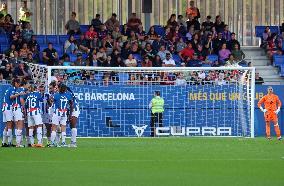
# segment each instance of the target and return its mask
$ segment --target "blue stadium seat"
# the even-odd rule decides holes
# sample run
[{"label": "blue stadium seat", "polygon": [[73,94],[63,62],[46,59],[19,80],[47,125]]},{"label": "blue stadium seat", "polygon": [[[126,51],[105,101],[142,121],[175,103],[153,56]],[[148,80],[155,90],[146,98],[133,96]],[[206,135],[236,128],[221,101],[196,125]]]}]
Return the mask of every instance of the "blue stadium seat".
[{"label": "blue stadium seat", "polygon": [[40,49],[41,53],[44,49],[48,48],[48,45],[47,44],[40,44]]},{"label": "blue stadium seat", "polygon": [[160,25],[154,25],[154,29],[157,34],[163,36],[165,35],[165,29]]},{"label": "blue stadium seat", "polygon": [[182,60],[179,55],[175,54],[173,54],[172,57],[176,64],[176,65],[180,66],[180,65],[182,61]]},{"label": "blue stadium seat", "polygon": [[218,61],[218,55],[211,54],[213,55],[208,55],[208,60],[212,62]]},{"label": "blue stadium seat", "polygon": [[46,35],[46,43],[49,43],[50,42],[54,44],[58,44],[58,36],[56,35]]},{"label": "blue stadium seat", "polygon": [[8,44],[8,39],[6,35],[5,34],[1,34],[0,37],[0,43],[3,44]]},{"label": "blue stadium seat", "polygon": [[59,35],[59,44],[63,44],[64,45],[66,40],[70,39],[69,38],[69,35]]},{"label": "blue stadium seat", "polygon": [[[255,26],[255,33],[256,37],[258,37],[262,38],[264,31],[266,26]],[[279,34],[279,26],[269,26],[271,33],[275,33]]]},{"label": "blue stadium seat", "polygon": [[89,29],[89,26],[91,25],[80,25],[80,30],[82,33],[86,33]]},{"label": "blue stadium seat", "polygon": [[134,60],[135,58],[137,62],[142,62],[143,60],[142,56],[139,54],[133,54]]},{"label": "blue stadium seat", "polygon": [[280,76],[283,77],[284,77],[284,64],[280,66]]},{"label": "blue stadium seat", "polygon": [[39,45],[44,44],[46,44],[46,36],[44,35],[38,35],[37,34],[36,39]]},{"label": "blue stadium seat", "polygon": [[273,55],[273,66],[279,66],[284,65],[284,56],[282,55]]},{"label": "blue stadium seat", "polygon": [[69,54],[70,58],[71,63],[72,62],[75,62],[77,58],[76,54]]},{"label": "blue stadium seat", "polygon": [[57,51],[58,55],[58,56],[62,56],[64,52],[63,51],[63,46],[59,44],[53,44],[53,48]]},{"label": "blue stadium seat", "polygon": [[10,45],[8,44],[2,44],[2,42],[0,48],[1,46],[1,53],[3,53],[7,50],[9,49]]},{"label": "blue stadium seat", "polygon": [[209,64],[202,64],[202,67],[213,67]]}]

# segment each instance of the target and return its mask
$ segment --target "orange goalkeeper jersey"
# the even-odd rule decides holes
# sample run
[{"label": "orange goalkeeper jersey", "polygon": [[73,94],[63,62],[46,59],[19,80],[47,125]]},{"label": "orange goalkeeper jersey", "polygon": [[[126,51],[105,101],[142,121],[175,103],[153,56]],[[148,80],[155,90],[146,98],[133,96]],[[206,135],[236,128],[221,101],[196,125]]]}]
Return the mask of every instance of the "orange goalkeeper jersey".
[{"label": "orange goalkeeper jersey", "polygon": [[258,107],[259,107],[263,104],[261,103],[264,103],[265,109],[268,111],[276,111],[278,107],[281,107],[281,103],[280,100],[277,95],[273,94],[270,95],[268,94],[263,97],[261,99],[258,103]]}]

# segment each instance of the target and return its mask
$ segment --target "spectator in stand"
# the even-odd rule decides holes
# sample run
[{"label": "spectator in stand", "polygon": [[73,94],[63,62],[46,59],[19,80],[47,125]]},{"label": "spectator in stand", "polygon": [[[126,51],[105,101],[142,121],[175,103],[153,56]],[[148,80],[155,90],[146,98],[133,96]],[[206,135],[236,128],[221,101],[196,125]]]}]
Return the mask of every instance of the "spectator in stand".
[{"label": "spectator in stand", "polygon": [[126,60],[131,52],[131,46],[130,42],[126,41],[128,42],[124,42],[123,45],[121,52],[121,56],[123,60]]},{"label": "spectator in stand", "polygon": [[19,57],[20,57],[24,60],[27,58],[28,54],[29,52],[30,54],[30,51],[28,47],[27,43],[23,43],[23,45],[19,52]]},{"label": "spectator in stand", "polygon": [[138,26],[138,30],[136,34],[138,38],[139,41],[143,41],[146,35],[146,33],[143,29],[143,27],[144,26],[140,25]]},{"label": "spectator in stand", "polygon": [[162,67],[162,61],[159,55],[155,55],[155,56],[152,63],[153,65],[153,67]]},{"label": "spectator in stand", "polygon": [[121,57],[118,57],[111,66],[114,67],[125,67],[125,63],[123,62]]},{"label": "spectator in stand", "polygon": [[98,40],[95,39],[98,38],[98,35],[96,31],[95,31],[93,26],[91,24],[89,28],[89,29],[85,34],[85,38],[88,42],[90,46],[90,48],[95,48],[96,44],[97,46]]},{"label": "spectator in stand", "polygon": [[177,21],[176,20],[176,14],[171,14],[171,15],[168,21],[167,20],[167,25],[166,26],[171,28],[172,30],[176,30],[175,29],[178,25]]},{"label": "spectator in stand", "polygon": [[100,19],[100,14],[96,14],[95,18],[93,20],[92,18],[91,24],[94,28],[97,33],[100,29],[100,26],[103,24]]},{"label": "spectator in stand", "polygon": [[266,48],[268,41],[268,40],[272,33],[271,32],[269,26],[267,26],[267,28],[266,26],[263,34],[262,37],[263,41],[262,39],[262,45],[260,45],[264,48]]},{"label": "spectator in stand", "polygon": [[227,42],[230,41],[231,37],[231,32],[229,30],[229,26],[228,25],[224,25],[223,37]]},{"label": "spectator in stand", "polygon": [[136,59],[134,59],[132,54],[129,54],[128,58],[125,60],[125,63],[126,67],[137,67],[137,63]]},{"label": "spectator in stand", "polygon": [[132,13],[132,14],[129,20],[128,19],[127,27],[131,30],[136,31],[134,32],[138,31],[138,26],[142,24],[141,20],[136,16],[136,13]]},{"label": "spectator in stand", "polygon": [[178,19],[177,22],[179,26],[183,26],[183,27],[187,28],[187,24],[186,23],[183,19],[183,15],[178,15]]},{"label": "spectator in stand", "polygon": [[89,45],[88,41],[86,39],[84,34],[82,32],[80,35],[80,38],[76,41],[79,52],[84,53],[88,53],[90,52]]},{"label": "spectator in stand", "polygon": [[208,34],[207,37],[207,39],[204,44],[204,49],[208,52],[206,53],[210,54],[214,53],[213,41],[212,34]]},{"label": "spectator in stand", "polygon": [[154,26],[151,26],[147,34],[147,35],[149,38],[151,42],[152,42],[158,38],[158,35],[155,31],[155,30]]},{"label": "spectator in stand", "polygon": [[30,63],[36,64],[39,62],[37,60],[33,58],[33,53],[29,52],[27,56],[27,60],[26,58],[25,62]]},{"label": "spectator in stand", "polygon": [[70,35],[68,40],[65,41],[64,48],[64,53],[71,54],[71,53],[74,54],[77,52],[78,48],[76,41],[74,37],[74,35]]},{"label": "spectator in stand", "polygon": [[145,55],[143,62],[142,60],[142,65],[141,63],[142,67],[152,67],[153,66],[152,62],[147,55],[146,57]]},{"label": "spectator in stand", "polygon": [[272,62],[272,58],[274,54],[276,54],[278,49],[276,41],[277,35],[276,33],[272,33],[271,35],[272,36],[268,38],[267,53],[267,54],[269,58]]},{"label": "spectator in stand", "polygon": [[36,48],[38,47],[33,47],[29,50],[32,52],[30,52],[32,55],[33,60],[37,62],[37,63],[40,62],[40,51]]},{"label": "spectator in stand", "polygon": [[238,63],[235,59],[233,54],[230,54],[228,60],[226,62],[225,66],[238,66]]},{"label": "spectator in stand", "polygon": [[37,41],[36,36],[37,35],[33,35],[32,34],[31,39],[28,43],[28,48],[31,50],[34,46],[36,50],[39,51],[40,51],[40,47]]},{"label": "spectator in stand", "polygon": [[78,21],[76,19],[76,12],[72,12],[71,15],[71,17],[67,22],[65,26],[65,28],[67,31],[67,33],[68,35],[79,34],[81,33],[80,29],[80,25]]},{"label": "spectator in stand", "polygon": [[18,67],[19,63],[22,61],[19,57],[19,53],[17,51],[13,51],[15,52],[11,53],[9,57],[11,57],[9,59],[9,63],[14,67]]},{"label": "spectator in stand", "polygon": [[[6,1],[5,3],[4,1],[1,6],[0,13],[1,14],[3,14],[5,16],[8,14],[7,5]],[[4,77],[4,79],[5,79],[5,78]]]},{"label": "spectator in stand", "polygon": [[165,59],[166,59],[166,54],[170,52],[167,50],[166,50],[165,46],[161,46],[159,52],[156,54],[159,55],[162,61]]},{"label": "spectator in stand", "polygon": [[7,56],[10,57],[11,55],[12,54],[13,54],[16,49],[16,46],[13,44],[11,44],[9,49],[8,49],[3,53]]},{"label": "spectator in stand", "polygon": [[235,44],[233,51],[232,49],[232,54],[234,57],[236,61],[241,62],[245,59],[245,55],[243,51],[241,50],[240,49],[238,44]]},{"label": "spectator in stand", "polygon": [[194,3],[195,5],[194,1],[190,1],[189,5],[191,6],[187,8],[186,11],[186,15],[187,17],[190,13],[192,15],[194,19],[198,20],[200,17],[200,12],[198,8],[196,7],[195,7]]},{"label": "spectator in stand", "polygon": [[112,62],[111,56],[107,56],[107,58],[102,65],[104,67],[111,67],[111,60]]},{"label": "spectator in stand", "polygon": [[202,24],[201,29],[202,27],[202,31],[203,29],[205,33],[204,33],[206,36],[207,38],[207,35],[211,32],[212,28],[214,25],[215,24],[211,21],[211,17],[209,14],[206,18],[206,19]]},{"label": "spectator in stand", "polygon": [[[165,46],[167,44],[165,42],[159,34],[157,38],[158,39],[155,39],[152,43],[152,47],[155,52],[158,52],[161,46]],[[151,42],[150,43],[151,45]]]},{"label": "spectator in stand", "polygon": [[199,36],[196,32],[193,36],[191,43],[192,43],[192,48],[195,50],[193,51],[197,51],[198,45],[199,44],[201,44],[199,37]]},{"label": "spectator in stand", "polygon": [[[129,35],[130,31],[126,23],[125,25],[124,23],[123,28],[121,32],[121,34],[127,38]],[[127,39],[126,38],[126,40],[127,40]]]},{"label": "spectator in stand", "polygon": [[201,30],[200,29],[200,22],[199,24],[198,20],[194,19],[193,15],[191,14],[189,14],[188,17],[188,19],[186,23],[187,23],[187,29],[188,29],[193,25],[194,26],[194,30],[197,31]]},{"label": "spectator in stand", "polygon": [[179,39],[175,46],[176,48],[176,52],[178,53],[185,48],[186,48],[187,45],[186,44],[183,40],[183,38],[179,38]]},{"label": "spectator in stand", "polygon": [[12,67],[10,63],[8,63],[5,65],[5,69],[1,69],[0,72],[3,76],[3,79],[8,80],[12,80],[13,74]]},{"label": "spectator in stand", "polygon": [[101,46],[99,49],[99,52],[97,52],[97,57],[96,55],[97,58],[98,66],[102,66],[102,64],[104,64],[107,59],[107,54],[106,56],[105,48]]},{"label": "spectator in stand", "polygon": [[263,78],[259,76],[261,75],[257,72],[255,74],[255,84],[257,84],[262,85],[264,82]]},{"label": "spectator in stand", "polygon": [[76,61],[74,63],[75,66],[86,66],[86,63],[83,58],[81,53],[78,53],[77,56]]},{"label": "spectator in stand", "polygon": [[138,40],[138,39],[134,31],[130,31],[130,35],[129,35],[128,39],[131,43],[139,41]]},{"label": "spectator in stand", "polygon": [[17,66],[19,67],[16,67],[13,73],[13,77],[16,78],[21,78],[27,80],[31,80],[32,73],[27,65],[26,66],[24,62],[22,62]]},{"label": "spectator in stand", "polygon": [[5,19],[4,23],[5,21],[4,28],[5,31],[9,38],[11,35],[12,31],[14,27],[14,20],[13,20],[11,15],[9,14],[8,13],[5,17]]},{"label": "spectator in stand", "polygon": [[31,19],[32,13],[27,7],[27,2],[28,1],[24,0],[22,6],[19,10],[19,21],[21,22],[23,30],[26,26],[26,24],[31,22]]},{"label": "spectator in stand", "polygon": [[30,42],[31,40],[32,35],[34,35],[34,32],[33,31],[30,23],[27,23],[25,29],[22,30],[21,35],[24,41],[26,42]]},{"label": "spectator in stand", "polygon": [[234,49],[236,44],[238,45],[238,48],[240,48],[240,44],[238,40],[236,39],[236,35],[233,31],[231,34],[231,38],[227,43],[227,48],[231,51]]},{"label": "spectator in stand", "polygon": [[178,86],[185,86],[187,84],[186,80],[183,75],[182,73],[179,73],[175,82],[175,85]]},{"label": "spectator in stand", "polygon": [[57,51],[53,48],[53,44],[52,43],[48,43],[48,48],[44,49],[43,52],[43,60],[45,64],[49,66],[53,66],[57,64],[58,60],[58,56]]},{"label": "spectator in stand", "polygon": [[193,57],[194,53],[194,51],[191,43],[188,43],[187,47],[185,48],[181,51],[180,51],[179,55],[182,60],[183,61],[187,60],[185,59],[189,60]]},{"label": "spectator in stand", "polygon": [[122,35],[120,31],[120,27],[118,26],[116,26],[113,31],[112,34],[112,38],[115,40],[121,37],[122,37]]},{"label": "spectator in stand", "polygon": [[185,36],[187,40],[187,41],[191,41],[192,39],[193,34],[195,33],[194,26],[193,24],[188,30],[188,31]]},{"label": "spectator in stand", "polygon": [[99,40],[101,40],[105,39],[108,33],[106,26],[102,24],[100,27],[100,30],[98,32],[98,36]]},{"label": "spectator in stand", "polygon": [[217,15],[215,21],[214,26],[215,28],[217,33],[223,32],[225,27],[225,25],[223,21],[222,20],[220,15]]},{"label": "spectator in stand", "polygon": [[115,64],[117,60],[118,57],[120,57],[120,51],[119,53],[118,49],[114,49],[111,55],[112,60],[111,65],[112,67],[114,63]]},{"label": "spectator in stand", "polygon": [[219,52],[219,51],[224,43],[226,43],[226,41],[223,37],[222,32],[220,32],[219,31],[218,36],[217,38],[213,40],[213,46],[214,52],[217,56]]},{"label": "spectator in stand", "polygon": [[284,38],[284,21],[283,21],[281,26],[280,29],[280,33],[282,34],[282,38]]},{"label": "spectator in stand", "polygon": [[120,25],[119,21],[117,20],[117,16],[114,12],[111,17],[111,18],[108,19],[105,23],[107,30],[111,32],[116,28],[114,27],[119,27]]},{"label": "spectator in stand", "polygon": [[172,58],[171,54],[170,53],[166,53],[166,57],[163,61],[163,65],[161,66],[166,67],[175,67],[176,66],[175,62]]},{"label": "spectator in stand", "polygon": [[201,67],[202,66],[202,62],[199,58],[198,60],[198,54],[196,53],[195,52],[192,58],[193,59],[187,60],[186,65],[188,67]]},{"label": "spectator in stand", "polygon": [[8,60],[5,54],[1,54],[3,55],[0,54],[0,70],[1,68],[5,68],[5,66],[8,62]]},{"label": "spectator in stand", "polygon": [[223,65],[224,65],[227,60],[229,59],[229,55],[231,54],[230,50],[227,49],[226,43],[223,43],[221,49],[219,51],[219,60],[222,66]]},{"label": "spectator in stand", "polygon": [[0,34],[6,34],[6,32],[4,28],[5,28],[5,18],[3,14],[0,14]]},{"label": "spectator in stand", "polygon": [[221,72],[221,74],[220,72],[218,76],[215,80],[215,84],[218,85],[226,85],[227,84],[225,80],[225,76],[223,72]]},{"label": "spectator in stand", "polygon": [[114,48],[114,41],[111,36],[111,33],[108,33],[106,37],[103,41],[102,46],[106,49],[106,53],[107,55],[111,55],[112,52]]},{"label": "spectator in stand", "polygon": [[198,55],[198,59],[202,60],[200,61],[205,61],[207,55],[208,56],[209,55],[206,49],[205,50],[203,46],[201,43],[197,45],[197,49],[196,52]]}]

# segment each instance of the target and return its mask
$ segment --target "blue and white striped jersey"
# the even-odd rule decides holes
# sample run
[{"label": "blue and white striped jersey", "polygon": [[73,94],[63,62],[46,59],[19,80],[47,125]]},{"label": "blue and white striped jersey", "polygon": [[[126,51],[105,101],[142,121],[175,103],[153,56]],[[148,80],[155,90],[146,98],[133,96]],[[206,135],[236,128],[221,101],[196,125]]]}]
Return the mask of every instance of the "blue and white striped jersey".
[{"label": "blue and white striped jersey", "polygon": [[[16,97],[14,100],[13,98],[12,105],[13,109],[16,109],[21,107],[20,99],[24,97],[25,96],[20,96]],[[26,89],[22,87],[18,87],[20,88],[15,88],[15,91],[13,95],[21,93],[26,91]]]},{"label": "blue and white striped jersey", "polygon": [[43,100],[42,101],[42,96],[40,92],[35,92],[37,91],[29,93],[26,97],[26,102],[27,114],[28,116],[32,116],[41,114],[41,109],[40,104]]},{"label": "blue and white striped jersey", "polygon": [[42,114],[49,114],[49,108],[48,101],[50,97],[50,94],[49,93],[40,94],[42,95],[42,102],[40,103],[41,113]]},{"label": "blue and white striped jersey", "polygon": [[10,95],[11,96],[15,94],[15,89],[16,91],[15,87],[11,87],[7,89],[4,94],[2,109],[3,112],[7,110],[11,110],[11,107],[13,103],[13,101],[14,100],[10,99]]},{"label": "blue and white striped jersey", "polygon": [[63,117],[67,116],[68,107],[69,103],[69,101],[72,101],[72,98],[69,93],[55,93],[53,98],[54,100],[54,113],[58,116],[63,116]]}]

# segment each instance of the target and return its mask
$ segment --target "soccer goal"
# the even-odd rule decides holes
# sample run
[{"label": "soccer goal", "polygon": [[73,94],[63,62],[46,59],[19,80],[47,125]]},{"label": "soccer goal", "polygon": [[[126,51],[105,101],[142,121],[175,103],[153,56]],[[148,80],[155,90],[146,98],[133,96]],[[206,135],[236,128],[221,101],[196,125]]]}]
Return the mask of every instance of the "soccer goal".
[{"label": "soccer goal", "polygon": [[113,68],[105,67],[86,67],[63,66],[59,67],[47,67],[47,82],[51,82],[54,78],[65,82],[70,87],[79,100],[81,112],[78,124],[78,135],[84,137],[141,137],[150,136],[151,132],[150,122],[151,118],[151,111],[149,104],[154,95],[154,91],[159,91],[164,101],[164,109],[162,122],[162,126],[155,126],[155,136],[218,136],[225,137],[229,136],[244,137],[254,137],[254,109],[255,87],[255,68],[251,67],[220,67],[184,68],[180,67],[174,68],[146,68],[138,67],[134,68],[126,67]]}]

